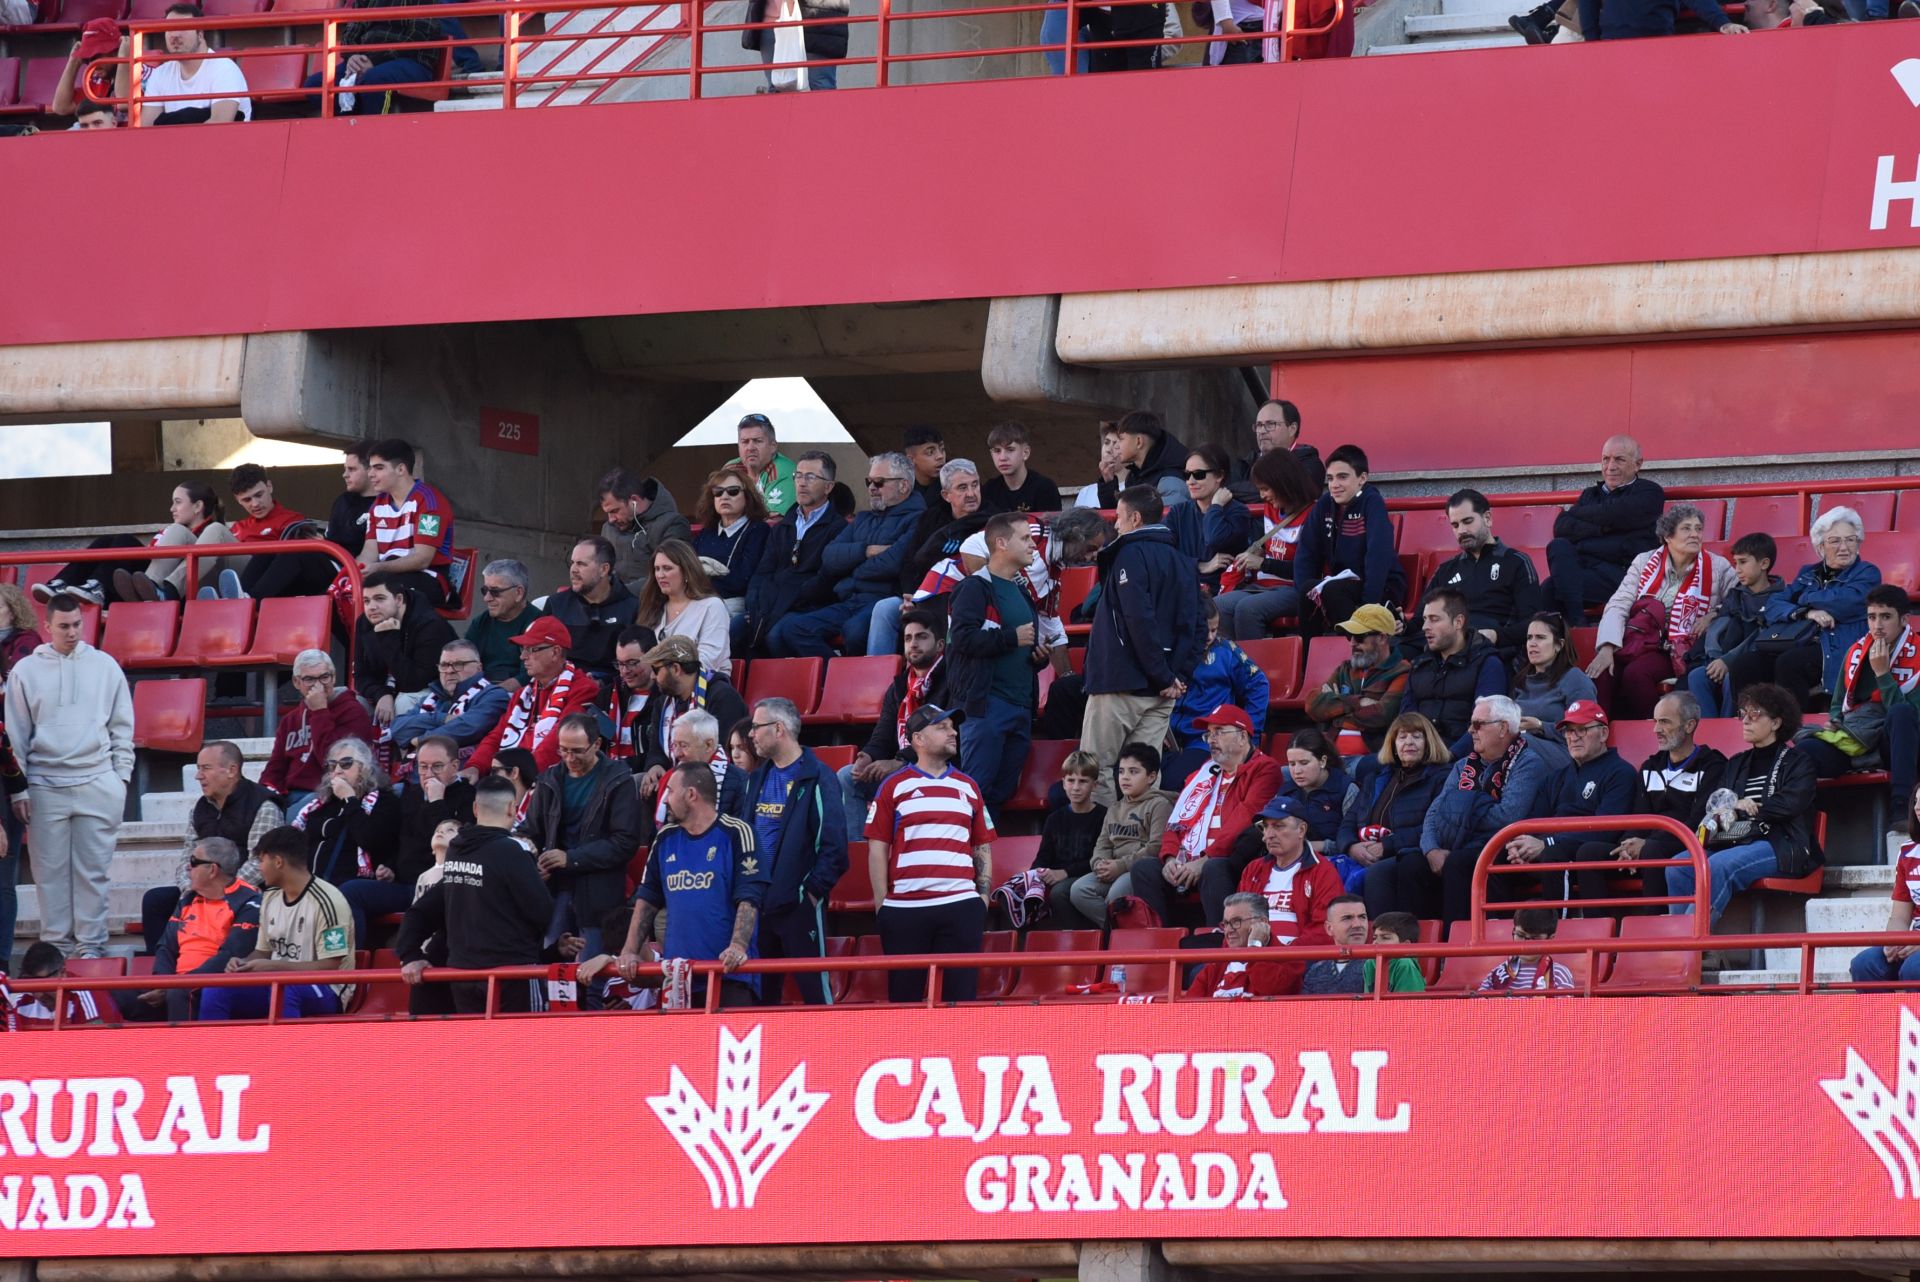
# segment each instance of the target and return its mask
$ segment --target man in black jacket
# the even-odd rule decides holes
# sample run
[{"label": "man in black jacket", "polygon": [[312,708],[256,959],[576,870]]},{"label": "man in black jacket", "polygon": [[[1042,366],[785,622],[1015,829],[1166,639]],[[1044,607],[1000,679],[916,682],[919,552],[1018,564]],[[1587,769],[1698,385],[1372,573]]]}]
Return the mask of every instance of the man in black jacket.
[{"label": "man in black jacket", "polygon": [[437,680],[441,648],[457,639],[450,624],[396,575],[378,570],[366,576],[363,586],[363,616],[356,626],[355,690],[372,705],[376,724],[388,726],[396,715],[411,712]]},{"label": "man in black jacket", "polygon": [[553,913],[543,941],[550,948],[563,933],[584,937],[587,957],[602,951],[600,922],[624,898],[625,870],[640,845],[640,804],[631,770],[600,751],[600,733],[593,716],[574,713],[563,719],[556,733],[561,764],[542,773],[530,797],[522,832],[535,844],[539,871],[554,893]]},{"label": "man in black jacket", "polygon": [[[513,785],[504,779],[487,778],[476,785],[474,803],[475,825],[461,832],[449,847],[441,878],[408,909],[397,943],[404,980],[410,985],[419,985],[429,968],[425,947],[429,937],[443,936],[448,965],[456,970],[535,965],[541,961],[543,933],[554,913],[553,900],[524,844],[509,834],[515,806]],[[498,1009],[512,1013],[546,1009],[544,981],[537,979],[498,982]],[[487,985],[483,980],[450,984],[454,1008],[461,1014],[481,1014],[487,1010]]]},{"label": "man in black jacket", "polygon": [[906,726],[909,716],[922,705],[948,706],[948,664],[945,660],[946,618],[936,611],[914,608],[902,617],[904,671],[896,677],[883,697],[878,721],[853,762],[837,771],[837,783],[844,798],[846,831],[855,841],[864,830],[865,813],[880,783],[914,757]]},{"label": "man in black jacket", "polygon": [[1252,478],[1252,467],[1264,453],[1277,449],[1287,449],[1302,466],[1316,490],[1325,487],[1325,466],[1314,446],[1299,442],[1302,420],[1298,408],[1288,400],[1270,399],[1260,406],[1253,424],[1255,447],[1252,452],[1234,461],[1230,476],[1230,487],[1235,497],[1250,505],[1260,502],[1259,490]]},{"label": "man in black jacket", "polygon": [[1583,490],[1574,503],[1557,517],[1547,551],[1549,578],[1543,593],[1561,612],[1570,627],[1585,619],[1587,604],[1603,604],[1619,586],[1633,557],[1658,545],[1653,526],[1664,508],[1664,491],[1656,482],[1638,477],[1643,458],[1638,444],[1631,436],[1610,436],[1603,448],[1600,482]]},{"label": "man in black jacket", "polygon": [[415,778],[407,782],[399,793],[398,837],[388,859],[376,863],[369,877],[354,877],[338,887],[355,911],[357,920],[405,912],[414,900],[415,883],[435,862],[432,846],[433,833],[440,823],[450,819],[463,824],[473,822],[474,785],[459,777],[459,747],[450,737],[434,734],[421,741],[415,761]]},{"label": "man in black jacket", "polygon": [[1121,462],[1125,470],[1123,488],[1142,485],[1153,487],[1166,505],[1190,501],[1183,478],[1189,449],[1168,431],[1161,416],[1153,411],[1139,410],[1128,413],[1120,420]]},{"label": "man in black jacket", "polygon": [[703,668],[696,644],[690,638],[671,634],[643,656],[652,669],[655,694],[649,698],[644,717],[643,767],[639,770],[641,798],[652,799],[662,777],[673,764],[672,732],[675,719],[696,708],[712,714],[722,738],[747,714],[746,703],[725,674]]},{"label": "man in black jacket", "polygon": [[1470,751],[1469,724],[1474,706],[1480,699],[1505,693],[1510,685],[1507,667],[1486,639],[1470,629],[1468,604],[1464,595],[1449,587],[1432,590],[1421,601],[1421,622],[1426,648],[1413,663],[1400,712],[1419,712],[1431,721],[1457,757]]},{"label": "man in black jacket", "polygon": [[1033,561],[1034,547],[1029,517],[1022,512],[993,515],[983,530],[989,558],[981,571],[962,580],[952,594],[949,635],[952,694],[966,716],[960,735],[960,768],[978,784],[989,813],[996,819],[1017,788],[1029,752],[1037,702],[1036,669],[1047,662],[1052,652],[1037,635],[1038,608],[1018,574]]},{"label": "man in black jacket", "polygon": [[548,615],[563,622],[573,641],[566,654],[575,667],[592,675],[603,690],[615,688],[615,641],[622,631],[634,625],[640,601],[614,574],[615,550],[611,542],[598,536],[579,541],[572,550],[568,573],[570,586],[548,596],[545,608]]},{"label": "man in black jacket", "polygon": [[1503,660],[1511,664],[1523,647],[1528,623],[1541,608],[1540,584],[1531,558],[1505,545],[1495,536],[1488,498],[1475,489],[1462,489],[1450,496],[1446,513],[1462,552],[1437,566],[1428,586],[1428,592],[1444,588],[1460,593],[1467,601],[1470,628],[1501,652]]},{"label": "man in black jacket", "polygon": [[[754,828],[756,848],[769,865],[759,921],[759,952],[762,957],[824,958],[826,939],[825,908],[834,886],[848,867],[847,835],[843,827],[844,808],[833,773],[798,741],[801,725],[798,710],[789,699],[772,698],[760,701],[753,711],[752,743],[762,763],[746,781],[746,816]],[[808,1005],[831,1003],[828,977],[823,971],[792,976]],[[775,975],[762,984],[762,1004],[779,1004],[784,985]]]},{"label": "man in black jacket", "polygon": [[822,551],[845,526],[846,520],[830,501],[837,473],[833,458],[822,450],[799,454],[793,471],[794,504],[772,529],[760,562],[748,584],[744,614],[734,621],[731,638],[733,655],[764,654],[763,641],[773,622],[788,613],[816,608],[831,602],[831,585],[818,583]]}]

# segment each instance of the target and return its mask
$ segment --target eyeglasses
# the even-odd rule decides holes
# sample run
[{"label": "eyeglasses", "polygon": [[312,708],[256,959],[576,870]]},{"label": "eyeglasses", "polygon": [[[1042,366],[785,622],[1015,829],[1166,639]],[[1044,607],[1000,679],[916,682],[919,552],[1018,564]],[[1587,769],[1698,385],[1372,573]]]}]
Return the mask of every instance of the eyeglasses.
[{"label": "eyeglasses", "polygon": [[317,682],[331,682],[333,678],[333,673],[321,673],[296,674],[292,679],[296,685],[309,684]]},{"label": "eyeglasses", "polygon": [[478,666],[480,661],[476,659],[450,662],[442,662],[437,665],[439,672],[457,672],[468,666]]},{"label": "eyeglasses", "polygon": [[1738,718],[1743,722],[1764,719],[1771,719],[1769,714],[1757,708],[1742,708],[1737,713]]},{"label": "eyeglasses", "polygon": [[1826,546],[1856,546],[1862,543],[1862,538],[1858,536],[1836,535],[1828,535],[1823,537],[1822,544]]},{"label": "eyeglasses", "polygon": [[715,498],[730,497],[741,497],[744,493],[744,487],[737,485],[713,487],[710,491],[711,496]]},{"label": "eyeglasses", "polygon": [[354,758],[341,758],[328,760],[324,763],[327,768],[342,770],[351,768],[359,764],[358,759]]},{"label": "eyeglasses", "polygon": [[1475,731],[1497,725],[1504,725],[1504,722],[1487,720],[1470,720],[1468,727],[1470,731]]},{"label": "eyeglasses", "polygon": [[615,667],[621,671],[634,671],[648,667],[644,660],[616,660]]},{"label": "eyeglasses", "polygon": [[483,597],[494,598],[503,596],[514,590],[511,586],[496,587],[492,586],[482,586],[480,590]]},{"label": "eyeglasses", "polygon": [[771,426],[770,419],[762,413],[750,413],[742,417],[739,423],[743,425],[751,424],[763,426]]},{"label": "eyeglasses", "polygon": [[750,731],[757,731],[763,729],[769,729],[774,728],[780,723],[767,723],[751,722],[748,727]]},{"label": "eyeglasses", "polygon": [[218,861],[190,856],[189,862],[191,868],[196,868],[204,866],[211,867],[218,867]]},{"label": "eyeglasses", "polygon": [[558,646],[552,643],[542,643],[534,645],[521,647],[522,656],[529,656],[548,651],[558,650]]},{"label": "eyeglasses", "polygon": [[1189,470],[1184,473],[1185,479],[1192,481],[1200,481],[1216,474],[1212,469],[1200,469],[1198,470]]},{"label": "eyeglasses", "polygon": [[1250,926],[1254,920],[1252,917],[1227,917],[1222,919],[1222,924],[1226,926]]},{"label": "eyeglasses", "polygon": [[893,477],[868,477],[865,482],[867,488],[872,489],[882,488],[889,484],[904,479]]},{"label": "eyeglasses", "polygon": [[830,479],[823,473],[808,471],[797,471],[793,474],[796,481],[803,481],[825,483]]}]

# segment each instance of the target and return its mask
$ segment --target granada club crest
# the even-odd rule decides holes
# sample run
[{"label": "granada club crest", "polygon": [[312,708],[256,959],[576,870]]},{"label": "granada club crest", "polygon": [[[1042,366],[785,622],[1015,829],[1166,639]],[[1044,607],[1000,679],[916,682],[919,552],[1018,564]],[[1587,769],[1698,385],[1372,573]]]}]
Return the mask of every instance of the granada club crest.
[{"label": "granada club crest", "polygon": [[757,1026],[743,1038],[736,1038],[728,1028],[720,1028],[717,1078],[714,1101],[709,1104],[676,1064],[671,1069],[667,1094],[648,1097],[646,1101],[706,1182],[713,1209],[752,1208],[761,1182],[831,1097],[827,1092],[807,1091],[805,1062],[798,1064],[769,1098],[761,1099],[761,1027]]}]

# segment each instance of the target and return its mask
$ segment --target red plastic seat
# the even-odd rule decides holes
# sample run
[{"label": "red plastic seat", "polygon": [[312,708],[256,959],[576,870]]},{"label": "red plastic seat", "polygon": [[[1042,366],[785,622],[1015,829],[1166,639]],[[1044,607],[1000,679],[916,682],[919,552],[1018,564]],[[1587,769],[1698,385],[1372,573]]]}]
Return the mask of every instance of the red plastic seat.
[{"label": "red plastic seat", "polygon": [[324,596],[260,599],[250,648],[243,654],[223,657],[209,656],[202,661],[212,666],[290,666],[301,651],[309,649],[326,650],[330,644],[331,598]]},{"label": "red plastic seat", "polygon": [[1849,507],[1859,514],[1868,533],[1895,529],[1895,515],[1896,499],[1904,492],[1892,490],[1819,494],[1814,496],[1817,515],[1839,507]]},{"label": "red plastic seat", "polygon": [[18,102],[20,86],[20,59],[16,57],[0,57],[0,112],[10,108]]},{"label": "red plastic seat", "polygon": [[64,57],[43,57],[25,59],[22,66],[18,108],[42,112],[49,110],[65,73],[66,61]]},{"label": "red plastic seat", "polygon": [[1061,768],[1067,756],[1079,747],[1078,740],[1034,740],[1032,744],[1015,793],[1007,804],[1007,809],[1014,811],[1044,811],[1048,789],[1059,779]]},{"label": "red plastic seat", "polygon": [[[1111,931],[1106,945],[1109,950],[1119,952],[1159,949],[1176,949],[1187,931],[1179,927],[1154,927],[1150,928],[1122,928]],[[1163,963],[1130,963],[1125,966],[1127,993],[1165,994],[1167,982],[1167,965]]]},{"label": "red plastic seat", "polygon": [[179,601],[117,602],[107,614],[107,621],[100,647],[125,669],[141,670],[169,666],[180,615]]},{"label": "red plastic seat", "polygon": [[991,884],[996,887],[1018,874],[1031,870],[1040,844],[1040,836],[1002,836],[996,837],[992,844],[991,865]]},{"label": "red plastic seat", "polygon": [[833,912],[872,912],[875,908],[874,891],[864,841],[850,841],[848,867],[830,893],[828,907]]},{"label": "red plastic seat", "polygon": [[129,959],[127,973],[131,976],[139,976],[150,975],[154,973],[155,959],[151,954],[140,954]]},{"label": "red plastic seat", "polygon": [[71,958],[66,963],[66,975],[75,978],[119,978],[127,975],[127,958],[114,956],[98,958]]},{"label": "red plastic seat", "polygon": [[1798,494],[1740,497],[1734,505],[1732,533],[1736,536],[1752,533],[1765,533],[1775,536],[1804,536],[1810,524],[1803,516],[1803,498]]},{"label": "red plastic seat", "polygon": [[[478,549],[454,547],[451,551],[451,563],[447,570],[453,591],[453,597],[449,604],[437,608],[437,612],[446,619],[463,619],[471,612],[474,583],[477,577]],[[436,91],[420,91],[423,95],[437,92],[443,99],[447,93],[444,89]],[[445,79],[444,67],[438,78]],[[265,10],[265,1],[261,0],[260,9]]]},{"label": "red plastic seat", "polygon": [[1576,665],[1583,669],[1592,662],[1597,648],[1597,626],[1582,626],[1568,628],[1568,637],[1576,658]]},{"label": "red plastic seat", "polygon": [[[979,1001],[1003,997],[1014,980],[1014,971],[1003,965],[980,967],[977,975],[976,996]],[[1017,952],[1020,947],[1019,932],[1012,930],[999,930],[984,932],[981,953],[1002,956]]]},{"label": "red plastic seat", "polygon": [[[1498,956],[1486,957],[1457,957],[1448,959],[1437,980],[1429,983],[1430,990],[1438,992],[1472,992],[1503,958]],[[1587,919],[1570,918],[1561,920],[1556,936],[1560,941],[1605,939],[1613,936],[1615,924],[1611,918]],[[1490,942],[1511,941],[1513,936],[1512,919],[1500,918],[1486,920],[1485,939]],[[1584,986],[1589,967],[1589,957],[1563,954],[1555,958],[1569,969],[1577,985]],[[1448,934],[1448,943],[1455,944],[1468,942],[1471,934],[1471,922],[1455,922]]]},{"label": "red plastic seat", "polygon": [[1073,612],[1086,601],[1097,581],[1097,572],[1095,566],[1072,566],[1061,569],[1059,595],[1059,617],[1066,627],[1069,636],[1081,636],[1090,632],[1091,623],[1074,623]]},{"label": "red plastic seat", "polygon": [[[309,13],[351,7],[351,4],[342,4],[335,0],[272,0],[271,11],[277,13]],[[135,0],[136,6],[142,0]]]},{"label": "red plastic seat", "polygon": [[[1610,990],[1652,988],[1688,988],[1700,985],[1703,956],[1697,951],[1625,953],[1614,954],[1610,970],[1599,986]],[[1649,939],[1656,938],[1691,939],[1695,937],[1696,921],[1694,916],[1630,916],[1621,921],[1621,939]]]},{"label": "red plastic seat", "polygon": [[238,59],[251,93],[256,100],[278,96],[303,93],[303,83],[309,68],[309,52],[304,49],[259,55]]},{"label": "red plastic seat", "polygon": [[135,748],[187,754],[196,754],[203,744],[205,727],[206,681],[202,677],[141,681],[133,687],[134,742]]},{"label": "red plastic seat", "polygon": [[1703,539],[1716,539],[1721,538],[1726,527],[1728,500],[1721,498],[1696,498],[1677,501],[1688,503],[1700,509],[1703,516]]},{"label": "red plastic seat", "polygon": [[[124,18],[127,7],[127,0],[62,0],[59,10],[59,19],[60,24],[81,25],[98,18],[106,18],[119,21]],[[216,12],[210,5],[206,11],[210,14]]]},{"label": "red plastic seat", "polygon": [[255,603],[251,600],[196,600],[185,602],[179,634],[173,649],[173,663],[177,666],[199,665],[215,659],[232,658],[247,654],[253,630]]},{"label": "red plastic seat", "polygon": [[208,17],[246,16],[267,11],[267,0],[203,0],[204,11]]},{"label": "red plastic seat", "polygon": [[1564,509],[1551,505],[1525,505],[1509,507],[1497,507],[1492,512],[1495,535],[1510,547],[1543,547],[1554,538],[1552,531],[1554,521]]},{"label": "red plastic seat", "polygon": [[[1440,920],[1421,918],[1419,922],[1419,943],[1424,944],[1439,944],[1443,937],[1443,924]],[[1424,980],[1428,987],[1432,986],[1439,972],[1440,962],[1439,958],[1429,956],[1416,959]]]},{"label": "red plastic seat", "polygon": [[1337,668],[1351,657],[1351,644],[1349,636],[1343,632],[1313,638],[1308,644],[1303,673],[1296,690],[1288,697],[1273,701],[1273,706],[1282,709],[1303,709],[1307,702],[1332,675]]},{"label": "red plastic seat", "polygon": [[409,1014],[410,991],[406,983],[396,980],[357,984],[353,1013],[362,1016],[405,1016]]},{"label": "red plastic seat", "polygon": [[1704,718],[1698,723],[1695,733],[1696,742],[1714,747],[1730,758],[1749,747],[1740,733],[1741,721],[1736,717]]},{"label": "red plastic seat", "polygon": [[[132,22],[160,20],[164,19],[166,9],[174,0],[132,0],[129,8],[128,21]],[[155,43],[155,37],[149,37],[149,43]]]},{"label": "red plastic seat", "polygon": [[1270,685],[1270,706],[1286,707],[1299,690],[1303,649],[1302,638],[1294,636],[1261,638],[1237,643],[1252,661],[1267,675]]},{"label": "red plastic seat", "polygon": [[1102,975],[1097,956],[1101,943],[1100,932],[1094,930],[1028,931],[1021,951],[1029,953],[1084,952],[1097,955],[1084,964],[1052,965],[1019,968],[1013,985],[1005,995],[1010,998],[1037,998],[1062,994],[1072,986],[1096,982]]},{"label": "red plastic seat", "polygon": [[[885,1003],[889,1000],[888,993],[887,972],[880,970],[860,970],[842,973],[848,979],[845,988],[836,991],[836,1001],[845,1004],[870,1004]],[[874,957],[885,955],[879,935],[865,935],[857,938],[853,956]]]},{"label": "red plastic seat", "polygon": [[1654,753],[1658,747],[1652,721],[1615,721],[1611,723],[1610,742],[1623,760],[1629,764],[1636,767]]},{"label": "red plastic seat", "polygon": [[827,769],[837,772],[842,767],[852,764],[859,750],[853,745],[823,745],[812,748],[815,755]]},{"label": "red plastic seat", "polygon": [[1920,532],[1880,531],[1867,536],[1862,550],[1866,559],[1880,569],[1883,583],[1899,587],[1912,595],[1920,584]]},{"label": "red plastic seat", "polygon": [[1450,556],[1459,550],[1457,537],[1451,526],[1447,510],[1443,508],[1424,508],[1402,512],[1397,551],[1417,554],[1434,551],[1444,551]]},{"label": "red plastic seat", "polygon": [[826,660],[819,658],[763,658],[753,660],[749,666],[742,693],[749,710],[762,699],[777,697],[792,700],[803,719],[813,713],[818,706]]},{"label": "red plastic seat", "polygon": [[826,662],[824,679],[814,711],[803,713],[803,722],[808,724],[869,726],[878,720],[885,694],[904,666],[904,659],[898,655],[836,657]]}]

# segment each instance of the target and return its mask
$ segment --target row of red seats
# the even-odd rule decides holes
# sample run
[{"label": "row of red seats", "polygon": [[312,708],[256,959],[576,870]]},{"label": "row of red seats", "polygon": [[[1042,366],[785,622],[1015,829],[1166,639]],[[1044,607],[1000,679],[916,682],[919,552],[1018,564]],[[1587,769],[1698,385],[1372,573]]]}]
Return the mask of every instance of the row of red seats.
[{"label": "row of red seats", "polygon": [[[31,34],[42,34],[77,28],[94,19],[105,18],[121,22],[159,21],[165,19],[165,11],[174,0],[40,0],[37,20],[34,24],[2,29]],[[253,15],[268,12],[310,12],[346,7],[331,0],[202,0],[206,16],[218,18]]]},{"label": "row of red seats", "polygon": [[129,671],[193,668],[257,668],[290,666],[300,651],[329,647],[332,600],[324,596],[264,599],[119,602],[109,608],[99,646]]}]

